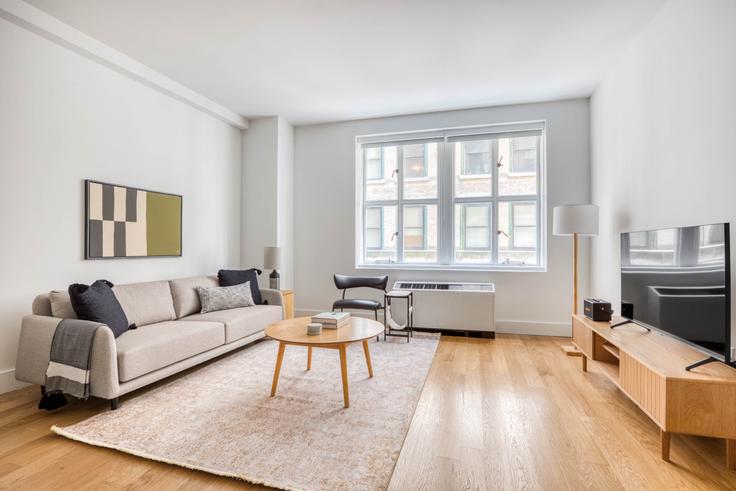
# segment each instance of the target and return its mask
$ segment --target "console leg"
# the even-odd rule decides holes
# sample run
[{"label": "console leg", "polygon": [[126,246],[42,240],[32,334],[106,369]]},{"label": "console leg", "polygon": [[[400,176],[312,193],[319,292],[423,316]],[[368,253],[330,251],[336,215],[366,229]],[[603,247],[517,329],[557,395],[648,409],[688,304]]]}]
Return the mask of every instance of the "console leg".
[{"label": "console leg", "polygon": [[686,367],[686,370],[689,371],[693,369],[704,365],[707,364],[718,361],[716,358],[710,357],[709,358],[701,360]]},{"label": "console leg", "polygon": [[110,406],[111,410],[118,410],[119,400],[118,398],[113,398],[115,399],[110,399]]},{"label": "console leg", "polygon": [[736,470],[736,439],[726,439],[726,466],[728,470]]},{"label": "console leg", "polygon": [[669,462],[670,458],[670,447],[671,433],[660,429],[661,454],[662,460]]}]

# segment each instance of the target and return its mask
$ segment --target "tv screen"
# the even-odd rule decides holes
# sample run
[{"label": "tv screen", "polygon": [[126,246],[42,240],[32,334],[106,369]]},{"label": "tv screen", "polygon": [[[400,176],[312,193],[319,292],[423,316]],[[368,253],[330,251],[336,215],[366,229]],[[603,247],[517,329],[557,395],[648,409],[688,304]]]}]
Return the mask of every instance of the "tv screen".
[{"label": "tv screen", "polygon": [[621,236],[621,282],[622,316],[639,324],[664,332],[687,342],[721,361],[730,362],[730,315],[729,230],[728,223],[624,233]]}]

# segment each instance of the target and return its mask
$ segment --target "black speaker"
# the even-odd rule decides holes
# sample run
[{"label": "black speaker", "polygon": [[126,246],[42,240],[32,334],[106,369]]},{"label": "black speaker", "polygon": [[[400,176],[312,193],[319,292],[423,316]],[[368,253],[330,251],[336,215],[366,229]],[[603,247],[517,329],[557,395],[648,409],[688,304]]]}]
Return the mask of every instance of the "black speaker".
[{"label": "black speaker", "polygon": [[610,321],[611,319],[612,311],[610,302],[599,299],[584,299],[584,315],[594,321]]}]

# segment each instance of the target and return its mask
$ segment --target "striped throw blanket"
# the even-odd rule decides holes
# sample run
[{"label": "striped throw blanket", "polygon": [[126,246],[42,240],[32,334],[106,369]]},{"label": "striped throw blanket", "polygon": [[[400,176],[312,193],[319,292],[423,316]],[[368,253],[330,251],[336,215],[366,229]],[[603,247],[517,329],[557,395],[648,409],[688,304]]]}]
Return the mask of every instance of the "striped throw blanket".
[{"label": "striped throw blanket", "polygon": [[66,404],[65,394],[82,399],[88,399],[89,393],[90,361],[93,341],[96,330],[103,324],[77,319],[64,319],[57,325],[52,342],[49,363],[46,373],[45,392],[39,405],[41,409],[55,409]]}]

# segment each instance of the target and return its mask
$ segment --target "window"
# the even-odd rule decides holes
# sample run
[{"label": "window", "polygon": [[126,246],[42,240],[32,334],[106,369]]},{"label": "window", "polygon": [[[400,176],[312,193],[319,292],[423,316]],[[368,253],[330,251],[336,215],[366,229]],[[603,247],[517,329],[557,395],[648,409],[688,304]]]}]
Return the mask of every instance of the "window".
[{"label": "window", "polygon": [[383,242],[383,209],[380,207],[371,207],[366,209],[366,233],[365,238],[366,244],[366,248],[371,249],[381,249]]},{"label": "window", "polygon": [[358,220],[363,222],[358,229],[356,266],[386,265],[399,267],[405,264],[430,268],[487,269],[540,269],[544,267],[544,239],[541,235],[544,204],[541,199],[544,122],[485,127],[461,128],[357,138],[359,157],[359,179]]},{"label": "window", "polygon": [[477,141],[470,141],[462,143],[462,175],[489,175],[491,166],[490,141],[486,140],[481,140]]},{"label": "window", "polygon": [[407,179],[413,179],[427,177],[427,157],[426,153],[427,145],[421,144],[417,144],[415,145],[408,145],[404,146],[403,157],[403,164],[404,174]]},{"label": "window", "polygon": [[512,203],[510,207],[511,211],[511,247],[515,249],[527,249],[535,247],[536,237],[536,218],[535,205],[526,203]]},{"label": "window", "polygon": [[535,172],[537,159],[538,145],[536,136],[531,136],[527,137],[522,137],[511,139],[510,173],[515,174],[527,174]]},{"label": "window", "polygon": [[376,180],[383,179],[383,148],[370,148],[366,150],[366,180]]}]

